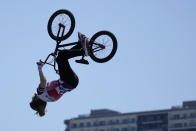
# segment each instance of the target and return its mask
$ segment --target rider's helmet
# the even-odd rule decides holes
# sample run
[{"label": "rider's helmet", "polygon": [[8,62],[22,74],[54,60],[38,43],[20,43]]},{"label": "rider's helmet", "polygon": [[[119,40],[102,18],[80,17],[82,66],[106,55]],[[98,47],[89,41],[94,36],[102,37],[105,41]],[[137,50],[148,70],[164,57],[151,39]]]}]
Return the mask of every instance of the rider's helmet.
[{"label": "rider's helmet", "polygon": [[38,116],[42,116],[41,117],[45,115],[45,110],[47,103],[48,102],[43,101],[40,99],[39,99],[37,94],[35,93],[33,97],[32,96],[32,101],[30,102],[30,106],[33,110],[38,111],[35,113],[40,115]]}]

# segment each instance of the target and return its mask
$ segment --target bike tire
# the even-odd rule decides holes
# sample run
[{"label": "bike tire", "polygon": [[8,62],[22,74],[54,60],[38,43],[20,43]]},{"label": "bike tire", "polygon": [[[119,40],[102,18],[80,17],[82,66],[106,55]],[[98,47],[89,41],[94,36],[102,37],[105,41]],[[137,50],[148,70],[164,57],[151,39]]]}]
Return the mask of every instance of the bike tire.
[{"label": "bike tire", "polygon": [[[57,10],[57,11],[53,13],[49,19],[47,27],[48,33],[50,37],[54,40],[61,41],[67,39],[69,37],[70,37],[74,30],[75,26],[75,20],[74,16],[69,10],[61,9],[62,10]],[[57,32],[55,33],[53,29],[52,30],[53,26],[53,23],[55,19],[56,17],[57,19],[57,16],[63,15],[63,14],[69,18],[71,22],[69,23],[71,23],[70,27],[65,34],[64,33],[62,37],[57,37]],[[58,22],[57,24],[59,24]]]},{"label": "bike tire", "polygon": [[[91,58],[91,59],[95,61],[95,62],[102,63],[106,62],[112,59],[115,54],[117,50],[117,40],[114,34],[108,31],[98,31],[100,32],[95,33],[90,40],[89,45],[89,55]],[[101,58],[97,56],[95,50],[94,46],[97,42],[96,41],[99,37],[103,37],[102,36],[110,37],[108,38],[111,39],[112,43],[112,47],[111,52],[108,53],[108,55],[101,57]],[[99,42],[99,43],[104,44],[104,40],[103,42],[102,40],[103,43]],[[104,50],[108,47],[104,47],[106,48],[102,50]],[[104,53],[104,52],[105,51],[101,52]],[[100,51],[102,51],[101,49]],[[97,52],[99,52],[98,50]]]}]

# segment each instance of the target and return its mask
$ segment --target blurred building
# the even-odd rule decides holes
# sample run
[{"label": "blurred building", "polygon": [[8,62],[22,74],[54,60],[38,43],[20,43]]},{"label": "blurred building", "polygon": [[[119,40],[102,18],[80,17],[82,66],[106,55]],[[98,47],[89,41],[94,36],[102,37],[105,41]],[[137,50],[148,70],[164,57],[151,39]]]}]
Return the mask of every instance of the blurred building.
[{"label": "blurred building", "polygon": [[183,106],[175,106],[170,109],[151,111],[142,112],[126,113],[121,113],[116,111],[105,109],[95,110],[91,110],[91,113],[88,115],[80,115],[77,117],[72,119],[66,120],[64,122],[66,126],[66,130],[64,131],[196,131],[196,101],[186,101],[188,102],[183,102]]}]

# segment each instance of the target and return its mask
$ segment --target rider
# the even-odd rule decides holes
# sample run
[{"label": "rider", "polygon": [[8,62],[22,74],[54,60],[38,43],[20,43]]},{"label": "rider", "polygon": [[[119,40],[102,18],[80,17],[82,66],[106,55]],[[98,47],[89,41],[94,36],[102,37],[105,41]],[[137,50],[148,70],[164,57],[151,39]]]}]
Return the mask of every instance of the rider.
[{"label": "rider", "polygon": [[[32,98],[32,101],[30,102],[30,106],[33,110],[37,111],[35,112],[41,116],[44,116],[45,114],[45,109],[48,101],[49,102],[53,102],[58,100],[63,94],[72,90],[76,88],[78,84],[79,80],[77,76],[72,69],[68,61],[68,59],[78,56],[84,55],[88,56],[88,40],[85,35],[84,35],[79,32],[78,35],[80,44],[82,45],[77,45],[72,48],[68,50],[64,49],[66,50],[59,51],[56,61],[58,65],[58,73],[60,77],[58,80],[50,81],[52,82],[47,82],[47,81],[42,71],[42,66],[43,68],[44,63],[40,62],[37,62],[38,69],[40,78],[40,83],[37,89],[37,94],[36,92]],[[84,60],[79,60],[76,62],[87,64],[89,63],[87,61],[83,59]]]}]

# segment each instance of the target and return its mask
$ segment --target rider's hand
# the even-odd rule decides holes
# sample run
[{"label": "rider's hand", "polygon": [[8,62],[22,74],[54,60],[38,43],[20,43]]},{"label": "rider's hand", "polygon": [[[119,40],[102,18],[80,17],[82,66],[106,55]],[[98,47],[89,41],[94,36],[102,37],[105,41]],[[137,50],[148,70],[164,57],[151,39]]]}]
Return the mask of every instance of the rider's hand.
[{"label": "rider's hand", "polygon": [[38,62],[36,63],[38,67],[38,70],[42,70],[42,68],[44,65],[44,63],[42,62]]}]

